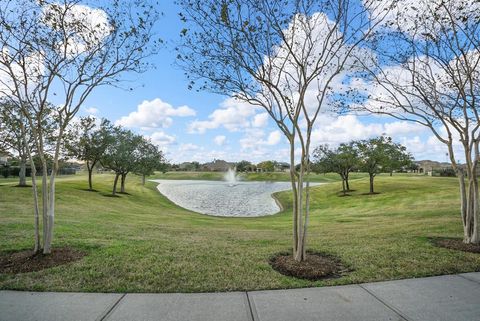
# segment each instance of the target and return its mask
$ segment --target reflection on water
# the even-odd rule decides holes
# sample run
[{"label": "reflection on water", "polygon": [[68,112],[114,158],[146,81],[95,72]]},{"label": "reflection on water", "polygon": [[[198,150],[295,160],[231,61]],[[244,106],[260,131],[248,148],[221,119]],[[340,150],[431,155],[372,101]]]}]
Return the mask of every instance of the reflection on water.
[{"label": "reflection on water", "polygon": [[271,194],[276,192],[290,189],[292,185],[288,182],[236,182],[234,186],[230,186],[227,182],[219,181],[177,180],[153,180],[158,183],[158,190],[169,199],[176,204],[182,207],[199,213],[217,216],[246,217],[250,217],[270,215],[277,213],[280,209],[276,202],[272,197]]}]

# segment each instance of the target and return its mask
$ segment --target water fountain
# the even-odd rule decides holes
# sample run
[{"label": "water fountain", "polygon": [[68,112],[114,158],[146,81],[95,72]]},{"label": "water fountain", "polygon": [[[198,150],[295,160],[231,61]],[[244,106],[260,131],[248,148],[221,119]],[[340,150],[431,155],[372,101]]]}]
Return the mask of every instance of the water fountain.
[{"label": "water fountain", "polygon": [[228,184],[228,186],[232,187],[236,185],[237,181],[236,172],[236,168],[229,168],[227,172],[224,175],[224,179]]}]

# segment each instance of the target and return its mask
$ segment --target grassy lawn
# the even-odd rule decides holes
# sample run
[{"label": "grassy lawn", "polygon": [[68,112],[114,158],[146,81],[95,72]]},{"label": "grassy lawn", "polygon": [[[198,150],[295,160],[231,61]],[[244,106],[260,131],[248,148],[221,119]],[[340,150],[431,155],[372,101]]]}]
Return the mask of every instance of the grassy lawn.
[{"label": "grassy lawn", "polygon": [[[454,273],[480,270],[480,255],[433,247],[427,238],[436,236],[461,237],[462,229],[459,215],[458,186],[455,178],[435,178],[420,176],[379,176],[376,180],[377,195],[362,195],[368,188],[368,179],[364,177],[352,181],[351,187],[357,190],[348,197],[337,197],[341,186],[334,175],[324,176],[333,183],[313,188],[312,211],[308,245],[310,249],[338,255],[353,271],[342,278],[313,282],[284,276],[274,271],[268,264],[268,258],[291,247],[291,231],[290,194],[284,191],[278,195],[287,210],[277,215],[259,218],[222,218],[196,214],[175,206],[156,191],[154,182],[141,187],[140,178],[132,176],[127,179],[127,194],[117,198],[106,197],[110,192],[112,175],[95,175],[94,186],[99,192],[86,192],[87,183],[85,176],[59,178],[54,246],[68,245],[85,251],[89,254],[78,262],[37,272],[20,274],[0,274],[0,289],[66,291],[131,292],[197,292],[289,288],[343,284]],[[14,182],[0,181],[0,251],[18,250],[31,248],[33,243],[33,219],[30,189],[13,187]],[[157,178],[190,178],[187,173],[158,174]]]}]

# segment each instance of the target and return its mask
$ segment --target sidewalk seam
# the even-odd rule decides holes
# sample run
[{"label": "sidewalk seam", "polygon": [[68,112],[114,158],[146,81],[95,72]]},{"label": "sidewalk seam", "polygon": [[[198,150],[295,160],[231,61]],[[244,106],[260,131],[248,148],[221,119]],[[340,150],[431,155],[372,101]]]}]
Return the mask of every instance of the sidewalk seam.
[{"label": "sidewalk seam", "polygon": [[402,313],[398,309],[393,307],[388,304],[383,300],[365,287],[361,284],[359,284],[357,285],[368,293],[385,306],[396,314],[401,318],[406,321],[412,321],[409,319]]},{"label": "sidewalk seam", "polygon": [[480,284],[480,281],[473,279],[470,278],[466,276],[459,274],[455,275],[458,276],[464,279],[475,283]]},{"label": "sidewalk seam", "polygon": [[121,297],[108,309],[100,319],[97,320],[102,321],[104,321],[113,311],[118,305],[123,298],[127,295],[127,293],[123,293]]},{"label": "sidewalk seam", "polygon": [[255,305],[254,307],[254,302],[251,301],[250,298],[248,291],[245,292],[245,293],[247,301],[250,314],[250,318],[252,321],[256,321],[258,320],[258,316],[256,312]]}]

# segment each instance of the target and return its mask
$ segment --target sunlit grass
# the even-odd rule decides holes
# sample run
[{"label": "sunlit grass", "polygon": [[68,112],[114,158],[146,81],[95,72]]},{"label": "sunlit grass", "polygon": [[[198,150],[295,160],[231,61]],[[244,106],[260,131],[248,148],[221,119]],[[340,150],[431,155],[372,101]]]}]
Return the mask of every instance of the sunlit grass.
[{"label": "sunlit grass", "polygon": [[[59,291],[198,292],[285,288],[354,283],[480,270],[480,255],[433,247],[427,238],[436,236],[461,237],[462,229],[459,214],[457,183],[455,178],[434,178],[422,176],[379,176],[376,180],[377,195],[361,195],[368,191],[368,178],[353,179],[350,186],[356,190],[346,197],[339,197],[341,186],[334,174],[326,175],[333,183],[313,188],[311,218],[308,241],[309,248],[339,256],[353,271],[343,278],[314,282],[296,279],[277,274],[268,264],[268,258],[291,247],[291,214],[288,209],[291,196],[288,192],[278,193],[279,198],[287,210],[277,215],[258,218],[220,218],[193,213],[178,207],[157,192],[155,184],[150,182],[144,187],[140,183],[140,178],[134,176],[127,178],[127,194],[116,198],[106,197],[111,191],[112,175],[102,174],[94,177],[94,187],[98,192],[85,191],[87,184],[85,175],[60,178],[57,187],[57,205],[54,246],[69,245],[86,251],[88,255],[79,262],[38,272],[13,275],[0,274],[0,288]],[[0,242],[2,251],[31,248],[33,243],[33,220],[31,192],[30,188],[14,188],[14,182],[0,181]],[[157,174],[157,178],[188,178],[189,173]],[[194,178],[213,179],[222,173],[205,173]],[[255,179],[271,179],[256,173]]]}]

